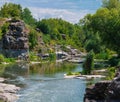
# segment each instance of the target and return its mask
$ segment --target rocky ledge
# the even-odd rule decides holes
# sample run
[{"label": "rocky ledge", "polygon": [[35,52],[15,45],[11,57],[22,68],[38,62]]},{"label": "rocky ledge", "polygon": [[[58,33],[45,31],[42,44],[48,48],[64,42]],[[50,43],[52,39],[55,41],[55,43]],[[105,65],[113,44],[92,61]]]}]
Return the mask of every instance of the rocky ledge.
[{"label": "rocky ledge", "polygon": [[86,92],[84,96],[84,102],[120,102],[120,68],[119,68],[115,77],[112,81],[103,81],[99,82],[94,85],[90,86],[91,87],[86,88]]},{"label": "rocky ledge", "polygon": [[17,97],[16,92],[20,90],[20,88],[15,86],[15,85],[8,84],[2,83],[5,79],[4,78],[0,78],[0,102],[14,102],[18,99],[18,95]]},{"label": "rocky ledge", "polygon": [[6,32],[3,34],[2,39],[2,51],[3,49],[2,53],[7,57],[16,57],[14,58],[22,57],[24,55],[26,57],[28,57],[29,43],[28,39],[28,35],[29,31],[25,25],[25,23],[23,21],[19,20],[9,20],[5,22],[8,23],[8,27]]}]

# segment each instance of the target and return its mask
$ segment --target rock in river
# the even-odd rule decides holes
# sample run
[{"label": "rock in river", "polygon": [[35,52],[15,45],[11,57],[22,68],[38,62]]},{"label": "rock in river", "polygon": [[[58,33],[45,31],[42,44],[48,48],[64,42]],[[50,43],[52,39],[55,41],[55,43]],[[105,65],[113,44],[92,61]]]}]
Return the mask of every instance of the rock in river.
[{"label": "rock in river", "polygon": [[[18,99],[18,95],[17,97],[16,92],[20,90],[20,88],[15,86],[15,85],[8,84],[2,83],[0,83],[0,102],[2,101],[3,102],[14,102]],[[3,78],[0,78],[1,79],[3,80]]]}]

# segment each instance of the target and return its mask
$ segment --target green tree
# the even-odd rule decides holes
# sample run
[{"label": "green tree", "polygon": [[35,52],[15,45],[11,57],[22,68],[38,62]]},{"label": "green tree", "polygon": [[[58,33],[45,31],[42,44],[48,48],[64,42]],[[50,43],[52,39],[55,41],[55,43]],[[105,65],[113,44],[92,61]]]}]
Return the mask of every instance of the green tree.
[{"label": "green tree", "polygon": [[118,0],[103,0],[103,5],[102,6],[109,9],[113,9],[114,8],[119,9],[120,7],[120,1]]},{"label": "green tree", "polygon": [[0,16],[3,17],[11,18],[12,17],[17,17],[21,18],[22,8],[19,4],[7,3],[6,3],[1,7],[0,12]]},{"label": "green tree", "polygon": [[28,8],[24,8],[22,12],[21,18],[23,19],[26,24],[27,22],[27,24],[32,26],[35,25],[36,21],[33,17],[30,10]]},{"label": "green tree", "polygon": [[87,74],[91,74],[92,69],[93,71],[94,65],[94,53],[92,49],[87,55],[86,59],[83,65],[83,73],[89,75]]},{"label": "green tree", "polygon": [[50,32],[50,28],[45,19],[43,20],[38,22],[37,24],[37,28],[38,28],[45,34],[49,34]]},{"label": "green tree", "polygon": [[98,33],[94,34],[91,32],[89,36],[90,36],[89,39],[86,39],[85,44],[84,46],[87,52],[91,51],[92,49],[94,52],[95,53],[100,53],[102,49],[101,39],[100,38]]},{"label": "green tree", "polygon": [[[93,31],[94,33],[98,33],[100,36],[102,43],[105,44],[106,47],[117,52],[120,57],[120,39],[119,41],[120,35],[119,29],[120,25],[120,13],[119,8],[118,10],[116,6],[112,6],[112,7],[108,5],[109,6],[109,10],[107,6],[103,6],[105,7],[103,8],[98,9],[96,13],[95,14],[90,16],[86,18],[85,17],[85,21],[87,22],[83,23],[85,28],[89,31]],[[112,2],[112,0],[108,0],[108,3]],[[119,5],[120,1],[118,0],[117,1]]]},{"label": "green tree", "polygon": [[37,23],[37,29],[38,27],[43,34],[43,38],[45,38],[44,42],[45,41],[47,40],[48,43],[48,41],[53,42],[55,42],[57,44],[62,44],[64,41],[66,45],[71,45],[78,48],[82,47],[82,44],[85,37],[84,36],[81,26],[80,26],[76,24],[72,24],[68,22],[61,19],[49,18],[51,19],[44,19],[38,22]]},{"label": "green tree", "polygon": [[29,34],[29,37],[30,49],[34,49],[36,45],[37,47],[38,44],[38,33],[36,31],[32,29]]}]

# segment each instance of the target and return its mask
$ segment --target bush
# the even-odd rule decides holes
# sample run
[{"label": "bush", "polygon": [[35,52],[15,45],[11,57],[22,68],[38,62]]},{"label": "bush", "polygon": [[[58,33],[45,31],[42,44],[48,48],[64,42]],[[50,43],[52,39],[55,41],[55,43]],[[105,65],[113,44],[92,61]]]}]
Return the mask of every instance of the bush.
[{"label": "bush", "polygon": [[3,55],[1,53],[0,55],[0,63],[5,61],[5,59]]},{"label": "bush", "polygon": [[98,59],[105,59],[103,60],[109,59],[109,54],[105,52],[100,52],[102,53],[96,54],[95,58]]},{"label": "bush", "polygon": [[29,56],[30,61],[37,61],[38,60],[38,56],[31,52]]},{"label": "bush", "polygon": [[73,73],[72,72],[68,72],[67,75],[73,75]]},{"label": "bush", "polygon": [[120,62],[120,59],[117,57],[111,57],[113,58],[109,59],[108,63],[111,67],[116,66],[118,66]]},{"label": "bush", "polygon": [[83,64],[83,74],[90,74],[94,67],[94,53],[92,49],[87,55],[85,62]]},{"label": "bush", "polygon": [[106,79],[108,80],[112,80],[115,76],[115,70],[116,72],[115,67],[111,67],[107,69],[107,73],[108,71]]},{"label": "bush", "polygon": [[54,53],[50,53],[49,56],[49,61],[55,61],[56,59],[56,54]]},{"label": "bush", "polygon": [[5,62],[15,62],[15,58],[5,58]]}]

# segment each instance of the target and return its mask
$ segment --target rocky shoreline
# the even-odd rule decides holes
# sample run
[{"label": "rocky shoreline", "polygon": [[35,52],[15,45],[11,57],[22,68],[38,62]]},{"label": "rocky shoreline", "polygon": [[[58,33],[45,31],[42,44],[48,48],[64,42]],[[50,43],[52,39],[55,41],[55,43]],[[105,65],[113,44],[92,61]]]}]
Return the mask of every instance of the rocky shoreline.
[{"label": "rocky shoreline", "polygon": [[6,80],[4,78],[0,78],[0,102],[15,102],[18,98],[17,94],[16,94],[18,90],[19,92],[20,88],[14,85],[2,83]]},{"label": "rocky shoreline", "polygon": [[120,102],[120,67],[119,67],[115,77],[112,81],[103,81],[99,82],[94,85],[91,86],[87,88],[86,88],[85,92],[86,90],[84,97],[84,101],[82,102]]}]

